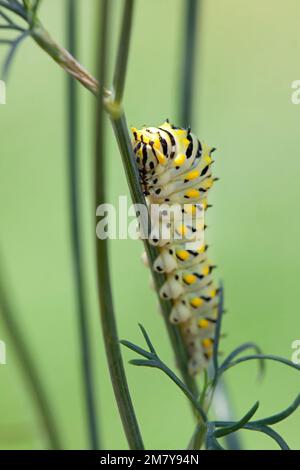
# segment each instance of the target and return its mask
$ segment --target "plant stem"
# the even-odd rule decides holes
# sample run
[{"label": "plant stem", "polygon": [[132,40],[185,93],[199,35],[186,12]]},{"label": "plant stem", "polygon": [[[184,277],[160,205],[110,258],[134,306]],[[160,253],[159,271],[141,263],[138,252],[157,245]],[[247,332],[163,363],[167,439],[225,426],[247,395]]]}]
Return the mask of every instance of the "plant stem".
[{"label": "plant stem", "polygon": [[[78,108],[78,97],[76,83],[72,76],[68,76],[67,100],[68,116],[68,158],[70,181],[69,179],[70,191],[71,227],[71,237],[73,256],[75,291],[77,298],[77,306],[78,328],[80,337],[81,349],[80,354],[85,395],[85,400],[89,432],[90,448],[96,450],[100,448],[99,434],[97,422],[97,415],[94,392],[94,386],[90,345],[90,337],[88,321],[88,313],[87,302],[84,285],[84,274],[81,247],[80,221],[79,194],[78,181],[79,183],[79,131],[78,120],[80,115]],[[77,51],[77,41],[76,43],[77,31],[76,23],[77,15],[77,0],[67,0],[67,22],[68,44],[69,49],[72,54],[76,55]]]},{"label": "plant stem", "polygon": [[195,68],[195,55],[197,39],[197,23],[199,2],[200,0],[184,0],[184,9],[186,13],[185,24],[185,33],[182,67],[182,80],[180,97],[179,121],[181,126],[186,128],[192,125],[193,112],[194,90]]},{"label": "plant stem", "polygon": [[[22,329],[18,323],[15,309],[11,304],[7,290],[4,281],[5,275],[2,270],[0,273],[0,312],[5,326],[10,336],[23,372],[25,379],[28,383],[30,389],[42,423],[49,440],[49,448],[53,450],[58,450],[62,448],[57,428],[52,413],[51,406],[48,399],[46,391],[43,384],[38,370],[35,363],[33,355],[27,346],[28,342],[24,337]],[[1,258],[1,266],[3,266],[3,261]]]},{"label": "plant stem", "polygon": [[0,7],[2,7],[14,13],[26,21],[28,20],[27,14],[22,6],[23,5],[12,4],[4,2],[6,1],[0,0]]},{"label": "plant stem", "polygon": [[[139,449],[143,449],[143,444],[130,395],[121,354],[113,303],[113,299],[111,289],[109,259],[108,258],[108,241],[97,239],[96,243],[97,261],[98,291],[101,310],[101,318],[103,335],[111,378],[115,395],[127,440],[130,448],[134,450]],[[100,95],[98,101],[96,120],[95,176],[95,206],[106,202],[105,149],[105,118],[102,93]],[[102,0],[99,19],[101,23],[99,43],[100,47],[98,58],[98,72],[100,83],[106,83],[107,64],[108,36],[109,0]]]},{"label": "plant stem", "polygon": [[134,0],[126,0],[124,4],[123,20],[122,25],[120,45],[116,62],[113,84],[113,98],[116,103],[120,103],[122,102],[125,86],[126,75],[130,43],[131,36],[130,32],[132,28],[133,13],[134,5]]},{"label": "plant stem", "polygon": [[[225,421],[233,421],[233,414],[232,407],[229,396],[224,379],[221,378],[219,381],[214,394],[213,401],[213,406],[215,414],[218,416],[218,420]],[[241,443],[239,438],[235,432],[226,436],[225,440],[226,440],[228,448],[231,450],[241,450]]]},{"label": "plant stem", "polygon": [[32,37],[45,52],[69,74],[81,83],[87,89],[97,96],[99,93],[99,83],[68,51],[55,42],[39,21],[37,21],[31,33]]}]

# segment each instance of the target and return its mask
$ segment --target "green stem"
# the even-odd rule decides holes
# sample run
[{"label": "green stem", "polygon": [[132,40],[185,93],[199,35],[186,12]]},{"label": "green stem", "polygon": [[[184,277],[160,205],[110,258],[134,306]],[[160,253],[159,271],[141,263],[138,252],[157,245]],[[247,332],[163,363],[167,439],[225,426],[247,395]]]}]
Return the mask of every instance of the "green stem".
[{"label": "green stem", "polygon": [[[100,448],[99,434],[97,422],[97,415],[94,392],[94,384],[92,368],[92,361],[91,357],[87,302],[84,285],[84,275],[81,246],[79,203],[78,199],[79,193],[78,183],[79,181],[79,131],[78,120],[80,116],[78,108],[78,97],[76,83],[72,76],[68,76],[67,102],[68,112],[68,151],[70,183],[71,232],[71,237],[73,256],[75,290],[75,294],[77,298],[77,305],[78,329],[81,343],[80,356],[85,394],[85,399],[89,433],[90,448],[96,450]],[[77,49],[77,44],[76,40],[77,34],[76,22],[77,16],[77,0],[68,0],[67,5],[67,20],[68,46],[71,53],[76,55]]]},{"label": "green stem", "polygon": [[199,2],[200,0],[184,0],[185,22],[185,33],[184,46],[182,59],[182,81],[180,97],[180,108],[179,113],[180,117],[179,122],[182,127],[186,128],[192,125],[193,112],[194,92],[195,68],[195,55],[198,29],[197,24]]},{"label": "green stem", "polygon": [[114,100],[117,103],[121,103],[123,98],[124,93],[129,52],[131,35],[130,32],[132,28],[133,15],[134,5],[134,0],[126,0],[124,4],[123,20],[119,46],[115,69],[113,84],[113,88]]},{"label": "green stem", "polygon": [[26,12],[22,6],[23,5],[12,4],[4,2],[6,1],[0,0],[0,7],[2,7],[14,13],[26,21],[28,20],[28,18]]},{"label": "green stem", "polygon": [[[23,372],[25,379],[30,387],[34,402],[37,408],[42,423],[49,440],[49,448],[53,450],[58,450],[62,448],[58,432],[46,391],[43,384],[38,370],[35,363],[33,355],[28,347],[28,342],[25,338],[16,316],[16,310],[11,304],[4,282],[4,274],[0,271],[0,312],[5,326],[10,336]],[[3,266],[3,261],[1,258],[1,266]]]},{"label": "green stem", "polygon": [[207,418],[206,413],[205,413],[197,399],[190,391],[180,379],[164,364],[160,362],[160,368],[183,392],[190,401],[197,412],[198,416],[199,414],[199,419],[202,426],[205,427],[207,422]]},{"label": "green stem", "polygon": [[[108,255],[108,241],[97,239],[96,243],[97,265],[98,289],[99,301],[101,308],[101,319],[103,335],[108,363],[113,387],[124,429],[127,439],[130,448],[134,450],[143,449],[143,444],[130,395],[121,354],[113,303],[110,278],[110,269]],[[106,160],[105,149],[105,119],[102,95],[100,95],[98,101],[96,120],[95,179],[95,206],[106,202],[106,187],[105,164]],[[99,43],[101,48],[98,57],[98,71],[100,83],[106,83],[108,36],[109,0],[102,0],[100,20],[101,23]]]},{"label": "green stem", "polygon": [[96,96],[99,94],[99,83],[68,51],[56,43],[38,20],[37,21],[31,33],[33,38],[37,43],[47,54],[51,56],[53,60],[63,68],[66,72],[72,76]]}]

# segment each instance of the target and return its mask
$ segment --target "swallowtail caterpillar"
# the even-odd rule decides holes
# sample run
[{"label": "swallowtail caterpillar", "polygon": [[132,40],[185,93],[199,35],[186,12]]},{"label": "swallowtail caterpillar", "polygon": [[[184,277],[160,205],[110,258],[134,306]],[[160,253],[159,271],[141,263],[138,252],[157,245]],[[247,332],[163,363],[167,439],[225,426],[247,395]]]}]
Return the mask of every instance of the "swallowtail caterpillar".
[{"label": "swallowtail caterpillar", "polygon": [[[215,325],[218,312],[218,290],[212,277],[213,266],[207,256],[207,246],[203,241],[205,226],[196,216],[207,209],[207,195],[215,180],[212,175],[212,154],[215,149],[201,142],[191,131],[175,127],[167,121],[158,127],[145,127],[140,130],[133,128],[133,147],[142,186],[149,208],[155,205],[168,208],[175,204],[180,208],[181,219],[179,226],[176,213],[167,222],[174,229],[169,238],[163,239],[160,236],[164,223],[161,219],[150,221],[152,225],[150,243],[157,246],[160,253],[154,264],[154,270],[165,274],[166,280],[160,291],[161,298],[171,299],[173,305],[170,315],[170,321],[180,327],[190,356],[189,371],[193,375],[206,368],[212,355]],[[174,233],[181,233],[181,239],[174,238]],[[182,224],[182,214],[188,218]]]}]

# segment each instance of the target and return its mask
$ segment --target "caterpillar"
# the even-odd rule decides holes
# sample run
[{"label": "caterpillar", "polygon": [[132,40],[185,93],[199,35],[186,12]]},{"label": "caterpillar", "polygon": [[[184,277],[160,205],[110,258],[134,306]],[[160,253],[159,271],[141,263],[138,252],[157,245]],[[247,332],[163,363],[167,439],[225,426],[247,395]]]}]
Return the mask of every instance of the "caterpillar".
[{"label": "caterpillar", "polygon": [[[204,211],[208,208],[207,195],[217,178],[213,178],[211,169],[213,161],[212,154],[216,150],[203,143],[188,129],[183,129],[170,124],[168,120],[158,127],[145,127],[140,130],[132,127],[133,139],[133,149],[141,183],[149,208],[158,207],[158,212],[163,206],[165,216],[169,215],[167,225],[159,214],[151,218],[151,233],[149,238],[150,244],[158,246],[159,254],[154,263],[154,270],[165,275],[165,281],[160,291],[160,296],[164,299],[171,299],[172,305],[169,320],[180,328],[189,354],[189,373],[194,375],[207,367],[213,352],[213,345],[215,326],[218,314],[218,290],[212,277],[212,272],[215,267],[207,257],[207,245],[203,242],[205,227],[203,220]],[[167,227],[170,235],[162,238],[161,233]],[[177,209],[170,214],[172,206],[176,205]]]}]

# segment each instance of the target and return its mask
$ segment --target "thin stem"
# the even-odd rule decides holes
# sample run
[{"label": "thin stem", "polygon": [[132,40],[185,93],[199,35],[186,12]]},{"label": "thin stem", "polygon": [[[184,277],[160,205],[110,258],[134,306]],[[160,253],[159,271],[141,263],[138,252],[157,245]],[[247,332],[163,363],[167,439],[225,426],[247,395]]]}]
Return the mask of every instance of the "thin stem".
[{"label": "thin stem", "polygon": [[22,28],[16,25],[12,25],[8,24],[10,25],[0,25],[0,29],[5,30],[13,30],[23,32],[24,32],[26,31]]},{"label": "thin stem", "polygon": [[123,20],[118,52],[115,69],[113,84],[113,90],[114,96],[113,98],[116,103],[121,103],[123,98],[126,76],[130,43],[131,36],[130,32],[132,28],[133,13],[134,5],[134,0],[126,0],[124,4]]},{"label": "thin stem", "polygon": [[198,9],[200,0],[184,0],[184,9],[186,13],[185,24],[185,34],[183,55],[181,65],[182,63],[182,77],[180,109],[180,117],[179,121],[181,126],[186,128],[192,125],[193,112],[194,92],[195,68],[195,55],[198,29],[197,27]]},{"label": "thin stem", "polygon": [[[103,335],[111,378],[115,395],[127,440],[131,449],[143,449],[143,444],[131,399],[128,386],[121,354],[113,303],[110,278],[110,269],[108,255],[108,241],[97,239],[96,244],[98,287],[99,301],[101,308],[101,318]],[[98,101],[96,120],[95,176],[95,203],[96,207],[100,204],[106,202],[105,149],[105,120],[103,100],[100,94]],[[99,19],[101,24],[99,42],[100,48],[98,55],[98,72],[100,83],[106,83],[107,63],[108,37],[109,0],[102,0]]]},{"label": "thin stem", "polygon": [[0,16],[4,19],[6,20],[9,25],[14,26],[14,23],[9,16],[4,13],[5,12],[0,11]]},{"label": "thin stem", "polygon": [[190,391],[180,379],[164,364],[160,362],[160,367],[162,371],[164,371],[173,382],[181,389],[188,399],[189,399],[199,415],[199,417],[203,426],[206,426],[207,421],[207,417],[205,413],[197,399]]},{"label": "thin stem", "polygon": [[[88,312],[86,295],[84,287],[84,273],[81,246],[80,222],[79,193],[78,183],[79,181],[79,124],[78,120],[80,115],[78,107],[78,94],[75,80],[72,76],[68,76],[67,100],[68,118],[68,160],[70,180],[69,181],[70,189],[71,229],[71,237],[73,257],[75,289],[75,294],[77,298],[77,307],[78,327],[81,346],[81,350],[80,354],[85,395],[85,403],[87,415],[90,445],[90,448],[96,450],[100,448],[99,434],[97,422],[97,413],[94,392],[94,384],[92,368],[92,361],[90,347],[90,337],[88,321]],[[78,12],[77,9],[77,0],[67,0],[67,25],[68,47],[71,53],[76,55],[77,49],[77,28],[76,21]]]},{"label": "thin stem", "polygon": [[[35,403],[42,423],[49,441],[49,449],[57,450],[62,449],[58,432],[46,391],[43,384],[38,370],[35,363],[33,355],[28,347],[28,341],[24,338],[24,334],[18,322],[16,314],[16,310],[12,305],[4,281],[5,276],[2,270],[0,273],[0,312],[5,326],[10,336],[18,358],[24,377],[28,384],[32,394],[34,403]],[[1,258],[1,266],[3,266],[3,261]]]},{"label": "thin stem", "polygon": [[0,0],[0,7],[6,8],[8,10],[16,14],[26,21],[28,20],[27,14],[22,5],[12,4],[4,2],[6,1]]},{"label": "thin stem", "polygon": [[53,60],[61,66],[67,73],[71,75],[96,96],[99,94],[99,83],[68,51],[56,43],[44,28],[41,23],[37,21],[31,33],[33,38],[44,51],[51,56]]},{"label": "thin stem", "polygon": [[[220,378],[214,394],[213,401],[213,408],[215,413],[219,420],[229,421],[233,421],[233,409],[229,394],[224,380]],[[231,450],[241,450],[241,445],[240,439],[235,432],[226,436],[227,447]]]}]

